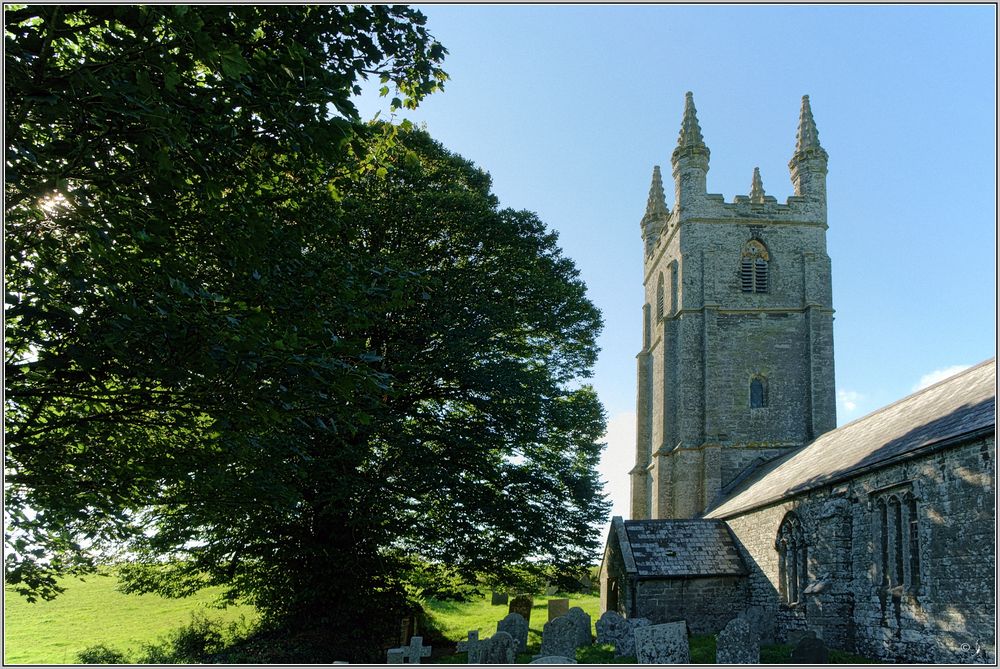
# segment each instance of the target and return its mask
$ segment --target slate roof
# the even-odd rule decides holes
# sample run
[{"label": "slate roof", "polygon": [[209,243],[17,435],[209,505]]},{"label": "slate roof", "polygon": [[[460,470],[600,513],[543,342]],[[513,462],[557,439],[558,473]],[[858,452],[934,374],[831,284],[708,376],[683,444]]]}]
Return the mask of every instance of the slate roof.
[{"label": "slate roof", "polygon": [[709,518],[725,518],[855,476],[861,473],[917,455],[921,452],[995,430],[996,360],[991,359],[821,436],[802,449],[767,464],[735,489],[728,497],[704,515]]},{"label": "slate roof", "polygon": [[[723,575],[744,575],[748,572],[736,548],[732,535],[724,522],[712,520],[685,520],[664,519],[660,520],[623,520],[624,533],[618,532],[618,540],[626,539],[628,546],[622,546],[624,554],[630,554],[635,573],[640,577],[689,577]],[[627,571],[633,571],[626,560]]]}]

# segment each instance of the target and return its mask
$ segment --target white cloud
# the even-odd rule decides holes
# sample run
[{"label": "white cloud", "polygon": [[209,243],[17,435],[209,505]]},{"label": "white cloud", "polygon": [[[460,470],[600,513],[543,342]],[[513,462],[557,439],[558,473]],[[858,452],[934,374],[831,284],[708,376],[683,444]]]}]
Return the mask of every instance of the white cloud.
[{"label": "white cloud", "polygon": [[838,408],[843,411],[848,413],[856,411],[859,402],[864,399],[864,395],[856,391],[850,390],[837,390],[837,396]]},{"label": "white cloud", "polygon": [[935,370],[922,376],[917,384],[911,390],[915,392],[934,384],[969,368],[972,365],[953,365],[948,367]]}]

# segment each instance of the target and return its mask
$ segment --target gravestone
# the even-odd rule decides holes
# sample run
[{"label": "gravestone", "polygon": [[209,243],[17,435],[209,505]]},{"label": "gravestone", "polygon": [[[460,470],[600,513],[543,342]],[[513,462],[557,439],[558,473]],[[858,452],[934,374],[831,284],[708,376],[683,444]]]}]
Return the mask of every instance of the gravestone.
[{"label": "gravestone", "polygon": [[804,636],[798,643],[792,651],[791,659],[793,664],[826,664],[829,660],[829,652],[823,640],[818,638],[814,634]]},{"label": "gravestone", "polygon": [[569,599],[550,599],[548,602],[548,620],[550,621],[567,613],[569,609]]},{"label": "gravestone", "polygon": [[597,636],[597,644],[612,644],[615,648],[615,657],[635,656],[634,645],[633,624],[615,611],[606,611],[599,619],[596,624]]},{"label": "gravestone", "polygon": [[508,595],[505,593],[501,593],[493,592],[491,595],[491,605],[504,605],[508,603]]},{"label": "gravestone", "polygon": [[403,664],[403,650],[400,648],[393,649],[387,649],[387,664]]},{"label": "gravestone", "polygon": [[510,602],[509,609],[509,613],[517,613],[523,617],[530,624],[531,608],[532,610],[533,601],[531,597],[527,595],[518,595]]},{"label": "gravestone", "polygon": [[641,627],[649,626],[653,623],[647,618],[631,618],[626,621],[629,625],[628,632],[622,640],[620,647],[616,647],[616,657],[636,657],[635,636],[635,630]]},{"label": "gravestone", "polygon": [[690,653],[687,632],[687,625],[684,621],[663,624],[639,626],[634,630],[636,657],[638,664],[690,664]]},{"label": "gravestone", "polygon": [[504,632],[510,635],[514,640],[517,648],[517,652],[522,653],[527,651],[528,623],[519,613],[510,613],[502,620],[497,623],[497,632]]},{"label": "gravestone", "polygon": [[591,617],[579,607],[574,607],[569,609],[566,614],[577,626],[577,646],[582,647],[591,646],[593,638],[591,632]]},{"label": "gravestone", "polygon": [[555,585],[550,583],[546,585],[544,593],[545,595],[549,596],[557,594],[559,588]]},{"label": "gravestone", "polygon": [[753,628],[757,632],[759,643],[765,645],[776,643],[775,632],[775,619],[773,611],[760,606],[753,606],[744,611],[741,615],[747,618]]},{"label": "gravestone", "polygon": [[562,656],[541,656],[543,657],[538,657],[530,661],[529,664],[575,664],[577,663],[575,659]]},{"label": "gravestone", "polygon": [[479,640],[478,635],[478,630],[470,630],[466,641],[459,642],[457,645],[457,652],[467,652],[467,663],[472,664],[476,664],[480,663],[480,658],[483,645],[483,641]]},{"label": "gravestone", "polygon": [[748,619],[742,616],[738,616],[730,621],[718,634],[716,638],[716,664],[759,664],[759,649],[758,636]]},{"label": "gravestone", "polygon": [[577,645],[578,632],[576,623],[567,616],[561,616],[544,624],[541,646],[539,656],[555,655],[567,657],[575,657]]},{"label": "gravestone", "polygon": [[418,618],[414,615],[408,615],[401,620],[400,627],[400,639],[399,643],[404,646],[408,644],[413,636],[418,633]]},{"label": "gravestone", "polygon": [[484,664],[513,664],[516,659],[517,650],[515,641],[511,635],[505,632],[498,632],[485,641],[485,645],[483,651],[480,655],[480,662]]},{"label": "gravestone", "polygon": [[412,664],[420,664],[420,657],[428,657],[431,655],[432,647],[423,647],[421,635],[412,637],[408,646],[404,646],[396,650],[401,652],[402,661]]}]

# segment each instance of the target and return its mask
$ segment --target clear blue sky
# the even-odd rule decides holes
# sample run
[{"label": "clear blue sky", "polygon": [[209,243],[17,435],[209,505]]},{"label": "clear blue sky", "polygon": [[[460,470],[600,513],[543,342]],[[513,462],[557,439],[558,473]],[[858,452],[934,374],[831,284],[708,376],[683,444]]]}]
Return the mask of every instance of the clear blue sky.
[{"label": "clear blue sky", "polygon": [[[627,473],[634,459],[635,355],[640,348],[642,257],[639,222],[644,211],[653,164],[660,164],[668,179],[686,91],[693,91],[704,138],[712,153],[707,187],[727,200],[749,191],[753,167],[760,166],[765,191],[782,202],[792,193],[787,164],[792,154],[801,96],[809,93],[822,144],[828,152],[828,247],[833,269],[838,420],[842,425],[912,392],[926,375],[996,355],[996,9],[991,6],[492,6],[416,5],[428,16],[428,27],[450,52],[443,65],[452,79],[416,111],[397,116],[424,124],[435,139],[490,172],[501,205],[534,211],[559,234],[563,250],[576,263],[606,323],[593,382],[609,414],[609,446],[602,468],[618,514],[627,515]],[[386,103],[366,97],[359,108],[369,117]]]}]

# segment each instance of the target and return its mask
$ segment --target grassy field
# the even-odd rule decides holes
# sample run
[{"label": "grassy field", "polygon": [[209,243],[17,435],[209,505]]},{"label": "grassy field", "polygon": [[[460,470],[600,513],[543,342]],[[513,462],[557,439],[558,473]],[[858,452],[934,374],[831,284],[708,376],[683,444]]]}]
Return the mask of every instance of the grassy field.
[{"label": "grassy field", "polygon": [[[9,588],[5,592],[4,617],[4,664],[63,664],[76,662],[76,654],[85,648],[99,644],[134,655],[142,646],[159,642],[170,632],[189,623],[193,613],[226,623],[244,620],[248,623],[257,620],[256,611],[245,606],[220,610],[210,606],[218,594],[217,589],[207,590],[192,598],[173,600],[151,595],[126,595],[116,591],[116,579],[112,576],[93,576],[85,580],[67,579],[63,584],[68,589],[54,601],[29,604]],[[450,642],[463,641],[470,630],[478,630],[480,638],[493,636],[497,624],[507,613],[507,605],[492,606],[487,598],[477,598],[469,602],[426,601],[423,605],[431,626]],[[535,596],[529,627],[528,653],[518,657],[518,662],[526,664],[539,649],[543,627],[548,618],[547,603],[549,599],[567,597],[571,607],[578,606],[590,615],[593,624],[599,617],[599,597],[594,595]],[[614,659],[611,645],[595,645],[578,651],[577,660],[584,664],[635,663],[633,658]],[[715,638],[708,635],[691,637],[691,663],[715,663]],[[762,646],[761,662],[789,663],[791,646]],[[831,663],[862,663],[866,659],[831,650]],[[437,663],[462,663],[467,659],[464,653],[431,659]]]},{"label": "grassy field", "polygon": [[144,644],[152,644],[168,632],[189,623],[194,612],[201,612],[211,619],[233,622],[243,617],[249,622],[256,620],[256,612],[252,607],[242,606],[220,610],[209,606],[218,595],[219,589],[209,589],[187,599],[167,599],[154,595],[126,595],[115,590],[116,580],[113,576],[91,576],[85,580],[67,579],[62,583],[67,590],[53,601],[29,603],[10,589],[5,589],[4,608],[4,663],[74,663],[78,652],[89,646],[103,644],[118,650],[137,650]]}]

